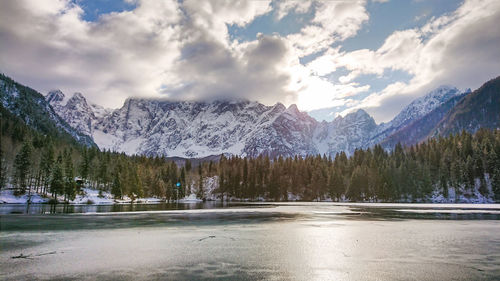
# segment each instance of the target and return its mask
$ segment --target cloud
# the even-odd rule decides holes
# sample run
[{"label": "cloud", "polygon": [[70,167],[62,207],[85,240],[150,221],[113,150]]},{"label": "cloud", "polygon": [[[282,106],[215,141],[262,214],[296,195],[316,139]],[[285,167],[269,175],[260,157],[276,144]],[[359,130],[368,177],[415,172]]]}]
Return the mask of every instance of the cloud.
[{"label": "cloud", "polygon": [[312,4],[312,0],[284,0],[276,3],[277,6],[275,14],[277,20],[280,20],[287,15],[292,11],[296,13],[301,14],[307,13],[310,9]]},{"label": "cloud", "polygon": [[455,12],[431,19],[427,24],[419,28],[396,31],[387,37],[383,45],[377,50],[362,49],[350,52],[341,52],[337,49],[331,49],[307,65],[314,71],[325,75],[329,72],[321,67],[330,64],[332,69],[344,67],[351,72],[340,78],[340,83],[350,83],[363,74],[374,74],[381,77],[388,71],[393,70],[404,71],[412,76],[411,80],[407,83],[399,81],[388,85],[382,91],[371,94],[355,106],[343,112],[343,114],[358,108],[365,108],[378,121],[388,121],[398,113],[403,107],[414,99],[427,93],[440,85],[449,84],[462,88],[476,88],[488,80],[500,75],[500,31],[495,24],[500,21],[500,2],[494,1],[471,0],[465,2]]},{"label": "cloud", "polygon": [[186,11],[187,21],[185,24],[186,32],[194,32],[198,36],[200,32],[216,39],[222,44],[226,45],[229,41],[226,24],[233,25],[244,26],[250,22],[256,17],[267,13],[271,11],[271,1],[261,0],[263,1],[229,1],[211,0],[207,1],[187,0],[182,2],[182,8]]},{"label": "cloud", "polygon": [[[307,52],[296,41],[277,35],[258,35],[255,40],[247,42],[231,41],[228,32],[228,25],[246,26],[257,17],[272,12],[271,1],[201,1],[186,0],[181,2],[144,0],[135,2],[136,8],[130,11],[116,12],[101,15],[94,23],[83,20],[83,10],[70,0],[50,1],[21,0],[2,3],[0,29],[0,52],[1,70],[19,81],[45,92],[57,87],[67,93],[82,92],[92,101],[106,106],[115,107],[121,106],[125,98],[132,96],[141,97],[168,97],[172,99],[197,100],[228,98],[243,98],[268,103],[282,102],[288,104],[301,101],[301,107],[306,109],[328,104],[338,104],[348,91],[361,91],[368,88],[351,83],[343,88],[332,84],[300,64],[297,52]],[[315,15],[310,24],[301,31],[295,39],[301,42],[317,43],[325,48],[332,42],[353,36],[367,16],[363,1],[344,1],[306,2],[277,2],[278,12],[282,17],[289,12],[304,13],[315,7]],[[315,102],[303,101],[307,96],[315,98]]]},{"label": "cloud", "polygon": [[[71,1],[38,1],[22,0],[17,1],[2,1],[0,9],[0,53],[1,71],[26,84],[45,92],[57,87],[68,93],[83,92],[91,101],[112,107],[121,106],[125,98],[132,96],[146,97],[159,95],[167,89],[174,89],[190,84],[192,89],[199,85],[197,93],[189,93],[201,99],[210,97],[211,93],[205,94],[202,85],[206,85],[207,78],[198,75],[199,80],[191,80],[195,73],[188,75],[182,71],[188,69],[185,64],[203,56],[212,56],[194,63],[192,69],[196,64],[198,73],[204,72],[212,80],[211,85],[219,84],[221,91],[228,92],[233,91],[221,83],[229,73],[238,81],[247,85],[245,67],[236,65],[242,61],[234,59],[227,34],[227,24],[245,25],[256,17],[270,11],[270,1],[239,2],[219,1],[146,1],[137,1],[137,8],[131,11],[117,12],[102,15],[95,23],[82,20],[83,10]],[[268,71],[262,79],[274,82],[283,79],[282,74],[274,75]],[[250,81],[258,80],[258,73],[252,73]]]},{"label": "cloud", "polygon": [[183,73],[189,78],[186,83],[176,88],[172,88],[167,91],[169,97],[175,99],[198,99],[202,92],[204,99],[243,98],[261,101],[265,103],[273,103],[293,98],[293,93],[285,89],[290,82],[290,76],[286,70],[287,48],[283,39],[276,36],[268,36],[260,35],[257,40],[238,47],[237,55],[222,46],[222,44],[207,37],[195,41],[184,46],[182,59],[177,64],[175,69],[176,73]]},{"label": "cloud", "polygon": [[163,66],[172,64],[180,54],[180,30],[177,23],[183,17],[176,1],[144,1],[133,11],[103,15],[97,22],[87,22],[81,19],[83,12],[81,8],[69,1],[3,1],[0,10],[0,53],[1,71],[28,85],[32,86],[44,92],[54,88],[60,88],[67,93],[81,91],[93,101],[109,106],[119,106],[125,98],[131,95],[145,96],[154,94],[163,80],[168,78],[168,73]]},{"label": "cloud", "polygon": [[[174,99],[192,99],[243,98],[271,104],[279,101],[288,104],[296,102],[303,111],[331,107],[354,109],[364,108],[379,121],[390,120],[405,104],[442,84],[451,84],[461,88],[475,88],[500,73],[500,29],[496,28],[500,18],[500,2],[492,0],[467,0],[455,11],[430,20],[422,26],[393,32],[378,49],[343,50],[342,45],[346,39],[355,37],[369,18],[366,1],[259,1],[131,0],[134,4],[134,10],[103,14],[94,22],[84,21],[82,8],[70,0],[19,0],[15,1],[0,1],[0,71],[43,92],[57,87],[67,93],[82,92],[92,101],[106,106],[119,107],[127,97],[168,97]],[[284,36],[267,32],[247,41],[231,40],[227,26],[245,27],[260,17],[271,16],[276,20],[295,13],[311,13],[312,18],[296,33]],[[407,73],[412,79],[392,82],[382,90],[373,93],[370,85],[361,83],[366,75],[382,78],[395,71]],[[299,61],[307,56],[316,58],[304,65]],[[338,77],[336,82],[327,77]]]},{"label": "cloud", "polygon": [[382,46],[378,50],[374,51],[367,49],[362,49],[350,52],[340,52],[340,48],[330,49],[323,55],[317,58],[308,64],[312,71],[321,75],[325,75],[334,72],[337,68],[344,67],[351,72],[340,79],[340,82],[345,83],[350,82],[362,74],[375,74],[381,77],[386,69],[406,71],[411,74],[415,74],[417,70],[416,66],[418,65],[419,53],[423,47],[420,33],[414,29],[400,31],[396,31],[387,38]]},{"label": "cloud", "polygon": [[298,33],[287,36],[295,49],[297,55],[301,57],[321,51],[329,48],[329,46],[335,42],[344,40],[357,34],[363,23],[369,19],[368,13],[365,7],[366,1],[319,1],[314,3],[316,12],[311,24],[306,26]]}]

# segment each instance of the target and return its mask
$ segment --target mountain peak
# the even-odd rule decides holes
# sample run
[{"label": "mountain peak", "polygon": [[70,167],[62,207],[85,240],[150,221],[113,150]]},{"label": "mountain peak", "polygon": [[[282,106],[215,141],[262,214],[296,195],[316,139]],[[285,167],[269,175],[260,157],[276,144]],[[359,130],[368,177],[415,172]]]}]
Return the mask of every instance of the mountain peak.
[{"label": "mountain peak", "polygon": [[85,98],[81,93],[77,92],[73,94],[73,95],[68,101],[65,107],[69,109],[74,109],[78,107],[88,112],[91,112],[92,110],[88,104],[86,99]]},{"label": "mountain peak", "polygon": [[448,99],[452,97],[460,94],[460,92],[456,87],[449,85],[441,85],[427,94],[421,98],[414,101],[414,102],[418,101],[422,99],[428,99],[433,97],[436,98],[443,98]]},{"label": "mountain peak", "polygon": [[86,100],[84,96],[79,92],[75,92],[72,97],[73,99]]},{"label": "mountain peak", "polygon": [[350,122],[355,121],[353,120],[368,119],[373,119],[365,110],[361,109],[356,109],[358,110],[350,112],[344,116],[338,115],[334,120],[334,122],[338,122],[342,121],[347,120]]},{"label": "mountain peak", "polygon": [[359,109],[353,114],[357,115],[355,116],[359,118],[363,117],[367,117],[371,118],[371,117],[366,111],[362,109]]},{"label": "mountain peak", "polygon": [[412,102],[401,111],[389,124],[393,127],[399,127],[407,124],[413,120],[414,121],[422,117],[449,100],[453,97],[461,94],[459,90],[455,87],[447,85],[442,85],[423,96],[417,99]]},{"label": "mountain peak", "polygon": [[287,109],[288,112],[294,113],[298,113],[300,112],[296,104],[291,104]]},{"label": "mountain peak", "polygon": [[341,119],[343,121],[341,122],[349,123],[364,122],[373,123],[373,125],[375,125],[375,121],[374,120],[366,111],[362,109],[358,109],[357,111],[349,113]]},{"label": "mountain peak", "polygon": [[61,90],[57,89],[58,90],[53,90],[48,92],[46,96],[46,99],[49,104],[58,104],[62,102],[64,100],[65,96]]}]

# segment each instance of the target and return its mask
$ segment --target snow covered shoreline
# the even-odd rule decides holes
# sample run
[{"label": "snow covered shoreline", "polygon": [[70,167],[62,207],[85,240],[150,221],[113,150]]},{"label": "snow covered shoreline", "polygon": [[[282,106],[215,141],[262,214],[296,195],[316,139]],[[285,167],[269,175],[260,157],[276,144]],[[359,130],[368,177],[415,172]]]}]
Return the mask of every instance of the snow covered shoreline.
[{"label": "snow covered shoreline", "polygon": [[[128,204],[132,203],[139,204],[154,204],[165,203],[164,199],[152,197],[140,198],[133,200],[129,197],[125,196],[121,199],[115,199],[110,193],[102,191],[100,195],[98,190],[86,188],[82,188],[82,194],[77,195],[74,200],[70,200],[67,204],[78,205],[86,205],[91,204],[100,205],[123,204]],[[32,191],[31,195],[26,194],[19,196],[14,196],[14,189],[5,189],[0,191],[0,204],[27,204],[29,202],[33,204],[44,204],[49,202],[54,199],[50,196],[45,197]],[[198,199],[192,195],[178,200],[182,203],[195,203],[202,202],[202,200]],[[59,196],[58,198],[59,202],[64,204],[63,197]]]},{"label": "snow covered shoreline", "polygon": [[[103,205],[126,204],[155,204],[166,203],[165,199],[152,197],[132,199],[126,196],[121,199],[114,199],[110,193],[106,192],[102,192],[100,197],[98,190],[83,188],[84,195],[77,195],[75,199],[68,202],[64,202],[62,197],[58,197],[60,204],[81,205]],[[451,196],[447,199],[441,194],[434,193],[430,200],[419,200],[416,202],[411,202],[411,200],[401,200],[398,202],[384,202],[380,201],[374,202],[370,201],[362,202],[352,202],[347,200],[335,201],[329,199],[313,202],[334,203],[376,203],[389,204],[393,203],[410,204],[492,204],[496,203],[492,198],[488,198],[474,193],[471,197],[457,196]],[[27,194],[15,197],[13,189],[0,190],[0,204],[27,204],[29,197]],[[49,196],[44,197],[34,192],[31,195],[30,204],[48,204],[53,198]],[[199,203],[204,201],[199,199],[193,194],[179,200],[178,203]],[[253,201],[244,199],[228,198],[232,202],[275,202],[261,198]],[[208,201],[222,201],[222,200],[211,196]],[[297,198],[292,198],[289,202],[304,202]]]},{"label": "snow covered shoreline", "polygon": [[[444,196],[442,191],[438,186],[434,186],[433,192],[428,196],[423,199],[419,198],[403,197],[396,201],[392,202],[388,202],[380,200],[369,200],[361,202],[350,201],[344,197],[339,201],[335,201],[328,197],[318,201],[314,200],[313,202],[356,203],[411,203],[420,204],[424,203],[435,204],[492,204],[496,203],[489,178],[487,176],[487,196],[483,195],[479,190],[480,184],[479,180],[476,180],[476,184],[471,190],[467,190],[464,185],[456,188],[448,188],[448,197]],[[163,198],[150,197],[142,198],[136,198],[133,200],[129,197],[124,195],[122,199],[115,199],[111,193],[104,191],[95,190],[90,188],[82,188],[82,192],[76,196],[74,200],[66,202],[73,205],[102,205],[125,204],[158,204],[167,201]],[[220,201],[241,202],[276,202],[262,197],[251,199],[244,199],[232,197],[222,199],[217,195],[218,183],[218,176],[214,176],[205,178],[203,183],[204,189],[204,198],[209,201]],[[21,196],[14,196],[14,189],[8,189],[0,190],[0,204],[28,204],[28,197],[27,193]],[[44,197],[38,194],[32,189],[30,202],[36,204],[50,203],[52,196]],[[178,203],[199,203],[204,201],[192,194],[178,200]],[[288,191],[288,202],[304,202],[301,197]],[[195,194],[198,189],[192,181],[191,188]],[[62,196],[58,196],[59,203],[65,203]]]}]

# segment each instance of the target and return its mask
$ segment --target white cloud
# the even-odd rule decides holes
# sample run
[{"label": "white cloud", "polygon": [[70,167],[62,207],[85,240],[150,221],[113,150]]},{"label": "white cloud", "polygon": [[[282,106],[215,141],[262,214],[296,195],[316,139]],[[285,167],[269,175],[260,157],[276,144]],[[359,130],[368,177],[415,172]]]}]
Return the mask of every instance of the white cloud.
[{"label": "white cloud", "polygon": [[[197,51],[199,56],[212,55],[208,50],[201,49],[193,50],[192,46],[203,47],[205,43],[217,46],[219,56],[205,59],[217,63],[226,56],[227,62],[238,68],[239,61],[233,59],[227,34],[227,24],[245,25],[258,16],[270,11],[270,1],[235,2],[223,1],[183,1],[182,4],[174,0],[168,1],[159,1],[149,0],[137,1],[137,8],[131,11],[117,12],[102,15],[96,22],[87,22],[82,19],[83,11],[80,7],[68,0],[64,1],[22,0],[18,1],[1,1],[0,6],[0,63],[1,71],[26,84],[45,92],[54,88],[61,88],[65,93],[83,92],[91,101],[113,107],[121,106],[124,99],[130,96],[158,96],[167,89],[175,89],[188,84],[203,84],[206,80],[201,74],[198,81],[192,81],[191,76],[181,71],[183,63],[190,60],[183,56],[189,56],[188,52]],[[216,81],[226,80],[225,73],[212,64],[210,69],[204,69],[206,76]],[[234,79],[244,84],[246,74],[243,70],[229,73],[243,75]],[[199,92],[192,94],[199,98],[205,98],[204,89],[199,88]],[[275,75],[268,72],[264,78],[274,81]],[[276,80],[283,79],[282,74],[276,74]],[[252,81],[259,79],[253,76]]]},{"label": "white cloud", "polygon": [[[270,1],[165,1],[145,0],[134,2],[137,6],[134,10],[104,14],[95,23],[82,20],[83,10],[71,1],[47,1],[22,0],[1,3],[0,40],[5,43],[0,46],[0,58],[2,70],[13,77],[44,92],[54,88],[61,88],[65,93],[83,92],[91,101],[113,107],[120,106],[125,98],[131,96],[147,97],[164,95],[177,99],[211,99],[224,97],[245,98],[266,103],[282,102],[289,104],[299,100],[304,103],[302,107],[309,108],[339,103],[349,92],[366,90],[368,86],[359,86],[351,83],[342,87],[331,84],[300,64],[297,52],[303,52],[308,48],[328,48],[331,42],[353,36],[368,17],[362,1],[339,1],[314,2],[317,11],[311,24],[303,29],[297,38],[303,43],[313,43],[314,46],[297,47],[297,42],[277,35],[269,36],[259,35],[256,40],[249,42],[230,41],[227,25],[245,26],[259,16],[271,12]],[[312,2],[278,2],[281,16],[292,11],[303,14],[312,8]],[[304,102],[306,96],[313,96],[319,102]]]},{"label": "white cloud", "polygon": [[278,20],[280,20],[287,15],[292,11],[299,14],[307,13],[310,9],[312,4],[312,0],[283,0],[276,3],[277,7],[275,13],[277,21]]},{"label": "white cloud", "polygon": [[[362,49],[347,52],[332,46],[356,35],[369,18],[365,1],[277,1],[274,12],[270,1],[180,1],[130,0],[138,6],[133,10],[102,15],[96,22],[88,22],[82,19],[84,11],[70,0],[20,0],[0,2],[0,71],[42,91],[59,88],[68,93],[82,91],[90,100],[112,107],[121,106],[125,98],[131,96],[168,96],[179,99],[210,99],[222,97],[244,98],[269,103],[280,101],[286,104],[297,102],[301,109],[308,110],[337,106],[346,106],[351,110],[364,107],[379,121],[389,120],[407,103],[441,84],[475,88],[487,80],[500,74],[500,29],[496,28],[500,20],[500,1],[474,0],[467,1],[455,12],[431,19],[422,27],[393,32],[377,50]],[[248,42],[230,41],[227,25],[246,26],[258,17],[267,14],[279,19],[292,12],[304,13],[315,11],[313,19],[297,33],[286,36],[259,34],[255,40]],[[408,82],[397,81],[359,101],[355,96],[369,92],[371,86],[355,83],[357,77],[368,74],[380,77],[391,70],[407,72],[413,78]],[[341,69],[349,72],[333,82],[323,77]],[[321,55],[304,66],[298,59],[321,51]]]},{"label": "white cloud", "polygon": [[[500,29],[496,28],[496,23],[500,22],[500,2],[496,1],[471,0],[466,2],[456,11],[431,20],[421,28],[396,31],[388,37],[380,48],[374,51],[366,49],[340,53],[336,50],[330,50],[310,63],[311,67],[319,65],[333,65],[332,69],[343,67],[352,72],[340,78],[341,83],[349,83],[362,74],[375,74],[381,77],[386,70],[398,70],[406,72],[414,77],[408,83],[398,82],[390,84],[383,90],[369,96],[353,108],[348,109],[344,113],[360,108],[364,108],[375,117],[376,121],[388,121],[395,115],[407,104],[417,97],[423,95],[442,84],[450,84],[463,89],[470,87],[474,89],[490,79],[500,74]],[[329,72],[322,69],[323,74]]]},{"label": "white cloud", "polygon": [[168,74],[164,66],[173,63],[180,53],[179,36],[179,28],[175,23],[182,18],[176,2],[144,1],[134,11],[108,14],[93,23],[82,20],[83,10],[69,1],[25,1],[3,1],[0,10],[0,59],[2,71],[20,81],[43,91],[59,88],[68,93],[79,91],[84,93],[93,101],[109,106],[119,106],[125,98],[131,95],[143,96],[154,94]]},{"label": "white cloud", "polygon": [[267,13],[271,11],[271,0],[253,1],[229,1],[211,0],[207,1],[185,0],[182,5],[185,10],[190,21],[187,26],[191,32],[197,32],[208,33],[211,37],[215,38],[221,43],[227,45],[229,39],[226,24],[233,25],[244,26],[250,22],[256,17]]},{"label": "white cloud", "polygon": [[295,49],[296,54],[301,57],[327,49],[333,43],[337,41],[342,41],[357,34],[363,23],[368,20],[369,16],[365,7],[366,1],[319,1],[315,3],[316,12],[311,24],[306,26],[298,33],[289,35],[288,37]]}]

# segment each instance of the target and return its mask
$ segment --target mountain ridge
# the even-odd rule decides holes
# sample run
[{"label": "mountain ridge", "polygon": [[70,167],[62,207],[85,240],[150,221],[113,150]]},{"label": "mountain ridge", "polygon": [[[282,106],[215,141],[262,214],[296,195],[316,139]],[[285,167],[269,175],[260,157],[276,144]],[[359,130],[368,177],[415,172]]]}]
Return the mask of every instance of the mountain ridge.
[{"label": "mountain ridge", "polygon": [[[497,108],[499,104],[500,78],[492,79],[474,92],[467,91],[462,93],[455,87],[441,86],[409,104],[390,122],[377,125],[372,117],[362,109],[340,116],[329,122],[325,121],[320,122],[293,105],[286,107],[280,103],[270,106],[254,101],[243,100],[185,101],[171,101],[164,99],[128,98],[120,109],[110,110],[88,102],[81,93],[76,93],[68,99],[60,90],[51,91],[44,97],[35,91],[5,78],[2,82],[2,105],[16,114],[18,94],[17,88],[34,91],[29,100],[43,107],[38,111],[44,111],[60,130],[67,132],[76,140],[87,145],[96,145],[102,149],[141,155],[189,158],[202,158],[220,154],[254,157],[264,154],[271,157],[284,156],[303,156],[321,154],[333,157],[342,151],[349,155],[359,148],[369,148],[377,144],[389,149],[397,143],[412,145],[428,138],[465,129],[473,132],[481,127],[498,128],[500,119]],[[33,121],[28,113],[23,113],[27,124]],[[18,85],[7,91],[7,83]],[[29,112],[27,106],[23,110]]]},{"label": "mountain ridge", "polygon": [[129,154],[160,155],[168,157],[200,158],[212,155],[228,154],[255,157],[264,153],[272,157],[283,156],[322,154],[333,156],[344,150],[349,156],[357,148],[368,148],[383,141],[403,127],[427,114],[461,92],[452,86],[443,86],[414,101],[403,109],[391,122],[377,125],[372,117],[361,108],[344,116],[337,116],[332,122],[318,121],[293,105],[286,107],[280,103],[269,106],[253,101],[243,100],[217,100],[209,102],[191,101],[172,101],[165,99],[139,98],[127,98],[122,107],[97,116],[95,106],[90,106],[82,95],[78,93],[67,101],[65,105],[61,104],[61,93],[46,95],[63,118],[70,124],[81,132],[91,136],[100,148],[114,150]]}]

